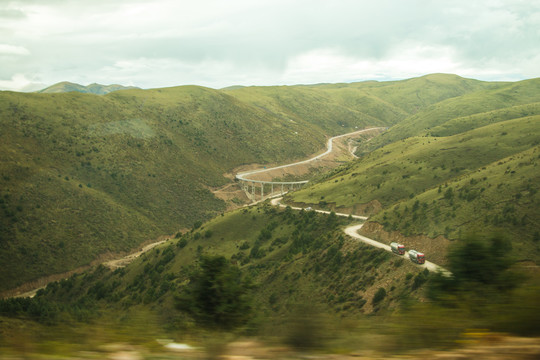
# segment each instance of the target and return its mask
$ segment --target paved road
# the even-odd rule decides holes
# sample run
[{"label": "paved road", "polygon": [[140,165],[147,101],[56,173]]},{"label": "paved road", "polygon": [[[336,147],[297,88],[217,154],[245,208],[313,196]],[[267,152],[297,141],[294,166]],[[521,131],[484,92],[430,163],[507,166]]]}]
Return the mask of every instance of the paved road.
[{"label": "paved road", "polygon": [[[280,195],[276,195],[280,197],[273,198],[270,203],[274,206],[286,207],[288,205],[284,205],[279,202],[283,199]],[[347,217],[352,216],[352,218],[363,220],[367,220],[368,218],[364,216],[346,214],[344,213],[336,213],[336,215],[344,217]],[[314,209],[310,211],[313,211],[320,213],[329,214],[332,213],[329,211]],[[292,207],[291,205],[291,209],[296,210],[302,210],[302,209],[306,210],[306,209],[299,207]]]},{"label": "paved road", "polygon": [[[344,232],[348,235],[365,243],[385,250],[391,252],[391,249],[389,245],[381,243],[375,240],[369,238],[357,233],[362,228],[363,224],[356,225],[350,226],[344,229]],[[426,268],[430,271],[435,272],[441,271],[445,276],[450,276],[452,273],[442,267],[429,261],[425,261],[424,265],[412,263],[419,267]],[[407,250],[403,256],[409,260],[409,254]]]},{"label": "paved road", "polygon": [[333,140],[338,138],[356,135],[367,132],[375,130],[381,130],[386,128],[384,127],[374,127],[357,131],[336,136],[330,138],[327,142],[327,150],[323,153],[309,159],[293,163],[270,168],[261,169],[245,172],[240,173],[236,175],[236,178],[240,180],[249,181],[249,179],[244,178],[247,176],[264,172],[293,166],[303,164],[314,161],[323,157],[331,153],[333,149]]},{"label": "paved road", "polygon": [[[344,229],[345,234],[349,235],[351,237],[369,245],[388,251],[388,252],[392,252],[390,246],[359,234],[358,232],[364,224],[360,224],[354,225],[348,227]],[[425,261],[425,264],[417,264],[412,262],[415,266],[422,268],[426,268],[430,271],[435,272],[442,272],[446,276],[451,276],[451,272],[438,265],[428,261]],[[286,207],[286,205],[281,204],[282,197],[278,197],[271,200],[271,204],[275,206]],[[355,215],[352,215],[353,218],[364,220],[368,219],[367,217]],[[345,217],[349,217],[350,214],[336,213],[336,215]],[[329,214],[329,211],[319,210],[312,210],[321,213]],[[407,259],[409,259],[408,250],[403,256]],[[304,208],[296,207],[291,207],[292,209],[297,210],[301,210]]]}]

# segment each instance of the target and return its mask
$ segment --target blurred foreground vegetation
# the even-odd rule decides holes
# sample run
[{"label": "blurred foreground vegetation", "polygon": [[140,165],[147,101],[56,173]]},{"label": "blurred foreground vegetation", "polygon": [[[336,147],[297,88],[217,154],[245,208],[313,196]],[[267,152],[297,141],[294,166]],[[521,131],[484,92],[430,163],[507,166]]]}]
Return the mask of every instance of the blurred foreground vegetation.
[{"label": "blurred foreground vegetation", "polygon": [[[398,354],[416,348],[450,348],[458,345],[468,329],[480,329],[484,332],[505,332],[528,336],[539,335],[540,287],[537,280],[526,276],[509,256],[509,242],[497,237],[487,240],[471,237],[455,244],[449,251],[449,269],[455,275],[449,278],[423,270],[404,259],[343,238],[341,228],[349,223],[349,219],[303,211],[277,210],[267,204],[225,214],[205,224],[199,224],[188,233],[149,253],[127,267],[112,271],[101,266],[90,272],[50,285],[33,299],[8,299],[0,302],[1,326],[0,348],[7,353],[71,355],[84,351],[102,351],[107,344],[125,343],[140,347],[146,354],[156,354],[166,351],[158,339],[168,339],[198,347],[208,354],[219,354],[227,343],[242,338],[254,338],[272,346],[285,346],[302,351],[321,353],[346,353],[360,349]],[[251,225],[250,231],[242,231],[247,223]]]},{"label": "blurred foreground vegetation", "polygon": [[[149,236],[176,232],[179,227],[192,227],[121,268],[99,266],[46,286],[32,299],[13,298],[0,301],[0,354],[25,358],[68,356],[84,358],[112,357],[112,348],[128,348],[147,358],[169,358],[165,344],[188,344],[198,348],[190,357],[217,357],[231,341],[248,338],[301,352],[345,354],[360,350],[395,354],[425,348],[452,348],[470,340],[470,335],[503,332],[527,336],[539,336],[540,284],[537,274],[538,235],[539,81],[534,80],[515,83],[487,83],[445,75],[432,75],[400,82],[230,89],[221,91],[194,87],[117,92],[103,97],[80,95],[1,94],[0,105],[6,115],[0,119],[10,133],[0,147],[8,157],[0,164],[2,189],[0,207],[6,216],[0,221],[0,261],[6,266],[0,280],[5,288],[43,272],[72,268],[104,252],[126,250]],[[397,125],[358,149],[361,159],[318,177],[313,184],[289,196],[296,202],[346,212],[373,215],[363,229],[371,227],[401,238],[408,248],[422,234],[428,260],[439,260],[454,276],[436,275],[404,258],[357,242],[342,232],[354,219],[272,206],[266,203],[221,214],[225,204],[213,197],[209,189],[226,183],[223,173],[240,164],[277,162],[303,156],[318,149],[325,137],[366,125]]]}]

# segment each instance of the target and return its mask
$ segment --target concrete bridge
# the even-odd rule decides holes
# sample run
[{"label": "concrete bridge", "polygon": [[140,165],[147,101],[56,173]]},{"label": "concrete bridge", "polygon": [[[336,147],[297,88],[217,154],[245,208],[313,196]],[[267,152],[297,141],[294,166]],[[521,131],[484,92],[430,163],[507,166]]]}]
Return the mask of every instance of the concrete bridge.
[{"label": "concrete bridge", "polygon": [[[288,191],[294,190],[298,189],[308,182],[308,180],[287,182],[278,182],[248,179],[247,176],[265,172],[311,162],[321,158],[329,154],[333,151],[333,140],[338,138],[352,136],[375,130],[382,130],[385,128],[379,127],[374,127],[340,135],[327,139],[327,151],[312,158],[294,163],[279,166],[270,168],[265,168],[257,170],[240,173],[235,176],[236,180],[240,182],[241,187],[252,200],[255,201],[258,194],[260,194],[260,199],[263,200],[265,192],[265,187],[266,185],[268,197],[275,195],[274,190],[280,191],[281,195]],[[255,188],[260,187],[260,190]]]},{"label": "concrete bridge", "polygon": [[253,180],[241,178],[237,175],[236,179],[240,181],[240,186],[254,202],[259,194],[262,201],[265,197],[265,186],[266,190],[267,197],[272,197],[270,196],[276,195],[275,191],[282,195],[290,191],[298,189],[302,186],[308,182],[308,180],[301,181],[287,182],[278,182],[257,180]]}]

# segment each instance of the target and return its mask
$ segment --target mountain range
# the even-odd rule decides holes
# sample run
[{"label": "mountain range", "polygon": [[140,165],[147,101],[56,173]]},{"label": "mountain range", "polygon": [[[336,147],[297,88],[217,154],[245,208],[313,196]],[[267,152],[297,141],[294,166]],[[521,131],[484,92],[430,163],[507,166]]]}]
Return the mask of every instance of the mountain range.
[{"label": "mountain range", "polygon": [[[0,292],[50,275],[74,272],[38,291],[35,298],[0,300],[0,329],[4,335],[0,349],[28,349],[28,335],[46,349],[82,354],[84,347],[75,338],[93,342],[134,342],[154,351],[157,345],[147,339],[170,338],[198,342],[209,349],[234,336],[258,336],[305,350],[323,346],[339,352],[354,351],[361,344],[368,349],[395,352],[425,347],[453,347],[475,328],[525,335],[538,335],[538,270],[540,239],[540,79],[511,82],[486,82],[445,74],[434,74],[401,81],[212,89],[196,86],[114,91],[101,96],[77,92],[37,93],[0,92],[0,264]],[[321,152],[328,137],[374,126],[386,128],[380,135],[351,144],[357,158],[311,178],[307,185],[284,196],[282,203],[299,208],[272,206],[268,200],[253,206],[234,181],[236,172],[295,162]],[[386,245],[394,241],[423,252],[428,260],[447,268],[451,275],[435,274],[405,258],[359,242],[343,233],[357,219],[337,216],[335,212],[369,217],[359,232]],[[167,240],[123,265],[89,266],[160,239]],[[226,200],[215,195],[223,188],[236,189]],[[328,210],[325,215],[311,209]]]},{"label": "mountain range", "polygon": [[137,87],[131,86],[124,86],[116,84],[108,85],[103,85],[95,83],[86,86],[75,83],[67,82],[61,82],[50,86],[44,89],[37,91],[39,93],[55,93],[74,92],[87,93],[99,95],[104,95],[114,91],[132,89],[137,89]]}]

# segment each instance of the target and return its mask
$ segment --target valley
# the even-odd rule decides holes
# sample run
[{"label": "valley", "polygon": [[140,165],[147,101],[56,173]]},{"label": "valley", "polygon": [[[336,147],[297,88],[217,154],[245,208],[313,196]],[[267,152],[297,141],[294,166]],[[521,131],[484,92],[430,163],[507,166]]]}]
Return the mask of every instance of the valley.
[{"label": "valley", "polygon": [[[0,193],[2,217],[0,223],[0,261],[7,268],[0,276],[0,292],[49,275],[59,274],[87,265],[104,254],[127,252],[146,241],[164,234],[172,234],[246,202],[240,194],[222,192],[222,199],[211,192],[231,183],[233,179],[223,176],[249,164],[271,165],[302,160],[323,147],[326,138],[371,126],[390,127],[418,111],[442,100],[502,85],[466,79],[451,75],[434,74],[400,82],[368,82],[331,85],[278,87],[256,87],[216,90],[195,86],[187,86],[148,90],[130,89],[99,95],[72,92],[27,94],[3,91],[0,95],[1,159],[0,166]],[[330,168],[323,163],[320,169],[312,169],[310,175],[318,175]],[[351,159],[351,155],[345,155],[340,161]],[[29,257],[33,259],[30,265],[24,263]]]},{"label": "valley", "polygon": [[[6,270],[1,277],[2,291],[54,274],[61,277],[37,291],[34,298],[11,298],[0,301],[0,350],[10,354],[60,352],[69,356],[107,344],[138,344],[138,354],[164,354],[160,339],[225,353],[226,345],[246,337],[272,346],[286,346],[293,354],[306,353],[355,355],[360,345],[366,357],[411,356],[420,348],[446,349],[459,347],[472,331],[497,340],[505,333],[520,336],[538,336],[540,205],[540,80],[534,79],[514,83],[477,81],[452,75],[434,74],[403,81],[280,87],[245,87],[216,90],[193,86],[149,90],[131,89],[112,92],[106,95],[0,93],[1,144],[0,179],[1,191],[0,261]],[[426,254],[426,265],[419,265],[389,250],[392,240]],[[302,183],[282,190],[279,183]]]},{"label": "valley", "polygon": [[[254,174],[268,178],[273,179],[277,176],[282,176],[290,172],[297,175],[307,172],[310,167],[321,167],[320,162],[321,160],[326,162],[323,168],[328,169],[338,166],[340,164],[336,160],[344,157],[347,153],[345,150],[346,146],[344,142],[355,136],[362,134],[378,132],[383,128],[368,128],[368,129],[356,131],[331,138],[327,141],[327,148],[325,152],[305,160],[298,162],[265,169],[254,170],[236,175],[244,180],[244,176],[250,176]],[[16,297],[34,297],[37,291],[46,287],[48,283],[66,279],[76,273],[81,273],[91,267],[82,267],[69,272],[54,275],[39,279],[12,289],[0,293],[1,298]],[[162,235],[156,242],[145,242],[143,247],[126,255],[122,255],[108,254],[107,259],[94,261],[90,266],[95,266],[101,264],[113,270],[127,265],[146,252],[152,250],[154,247],[164,243],[172,238],[172,236]],[[234,194],[235,198],[238,199],[242,197],[243,191],[239,189],[237,184],[229,184],[220,189],[213,191],[216,196],[225,200],[230,199],[230,194]],[[239,203],[230,210],[246,205],[246,204]],[[361,216],[353,215],[355,219],[367,219]],[[249,194],[245,194],[247,201],[254,200],[249,198]],[[270,198],[276,195],[271,193],[265,197]],[[273,199],[272,203],[275,207],[279,205]],[[224,191],[227,195],[223,199],[223,195]],[[349,216],[342,214],[338,214],[342,216]],[[324,213],[324,211],[318,210],[320,212]],[[232,186],[233,190],[229,190]],[[336,146],[333,145],[335,141]],[[293,208],[299,210],[299,208]]]}]

